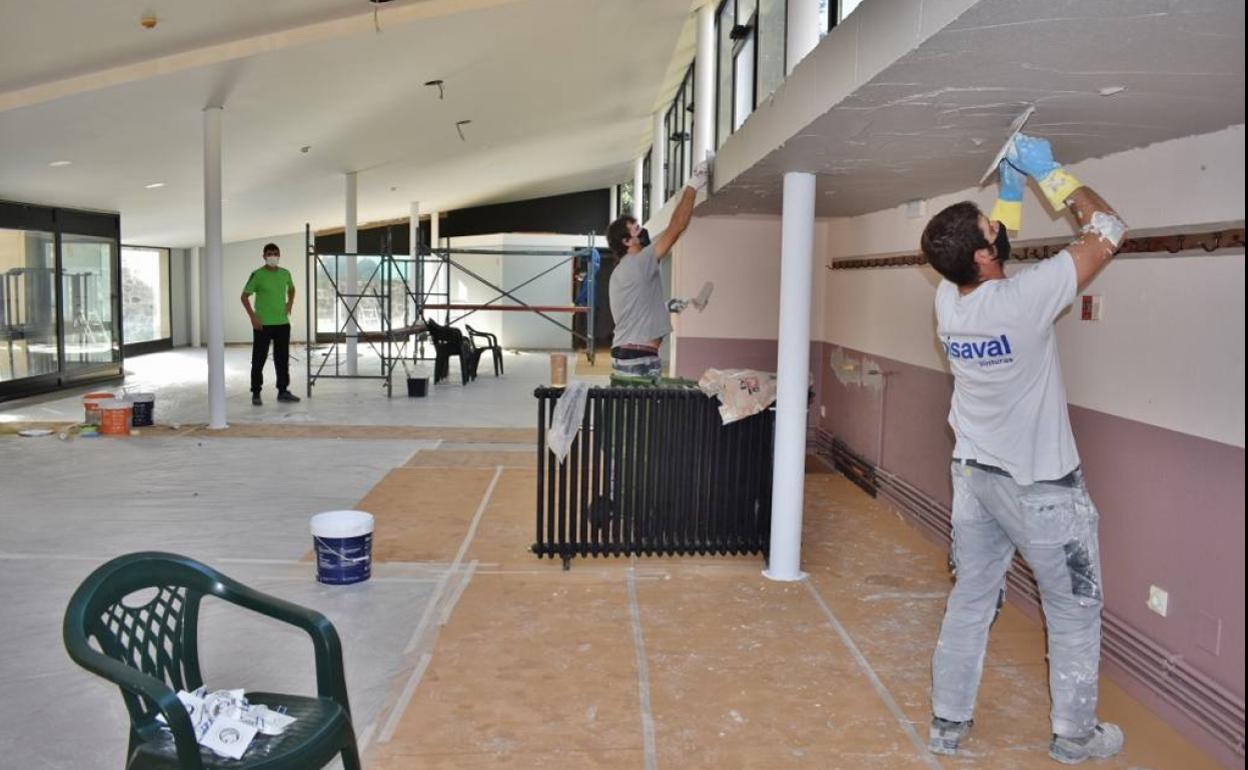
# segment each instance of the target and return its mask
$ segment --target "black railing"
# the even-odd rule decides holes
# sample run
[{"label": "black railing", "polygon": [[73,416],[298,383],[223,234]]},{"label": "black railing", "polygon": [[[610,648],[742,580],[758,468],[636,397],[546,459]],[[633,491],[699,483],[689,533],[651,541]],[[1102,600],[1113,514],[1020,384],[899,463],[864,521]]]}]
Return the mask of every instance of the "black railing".
[{"label": "black railing", "polygon": [[580,430],[563,462],[548,451],[545,436],[562,389],[538,388],[538,408],[536,540],[531,550],[539,556],[562,557],[566,569],[574,556],[728,554],[767,553],[770,531],[774,413],[768,410],[747,419],[723,426],[716,401],[691,388],[591,388]]}]

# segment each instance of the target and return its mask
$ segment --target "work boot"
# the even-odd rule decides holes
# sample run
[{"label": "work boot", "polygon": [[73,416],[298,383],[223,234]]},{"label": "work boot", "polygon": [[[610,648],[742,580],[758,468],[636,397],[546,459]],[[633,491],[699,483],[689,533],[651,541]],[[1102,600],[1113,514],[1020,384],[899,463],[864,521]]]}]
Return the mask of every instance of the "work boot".
[{"label": "work boot", "polygon": [[1054,735],[1050,747],[1050,757],[1063,764],[1078,764],[1090,759],[1102,759],[1112,757],[1120,752],[1124,744],[1124,734],[1118,726],[1111,723],[1099,723],[1089,735],[1082,738],[1072,738]]},{"label": "work boot", "polygon": [[968,734],[974,720],[959,722],[946,720],[938,717],[933,717],[929,732],[929,749],[932,753],[946,755],[955,755],[959,747],[959,742]]},{"label": "work boot", "polygon": [[287,390],[283,390],[278,392],[277,400],[280,402],[296,403],[302,400]]},{"label": "work boot", "polygon": [[261,397],[259,393],[253,393],[252,396],[251,402],[253,406],[262,406],[263,404]]}]

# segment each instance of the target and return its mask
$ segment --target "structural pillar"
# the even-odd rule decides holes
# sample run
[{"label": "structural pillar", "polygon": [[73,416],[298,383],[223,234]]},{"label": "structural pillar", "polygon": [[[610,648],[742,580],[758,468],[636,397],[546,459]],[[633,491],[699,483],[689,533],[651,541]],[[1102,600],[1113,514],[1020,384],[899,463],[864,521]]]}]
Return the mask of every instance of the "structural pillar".
[{"label": "structural pillar", "polygon": [[433,210],[430,214],[430,248],[439,248],[440,231],[439,212]]},{"label": "structural pillar", "polygon": [[222,107],[216,106],[204,109],[204,147],[203,160],[205,243],[204,265],[207,313],[207,341],[209,408],[209,429],[223,429],[227,427],[226,413],[224,347],[223,262],[222,213]]},{"label": "structural pillar", "polygon": [[608,214],[608,222],[612,222],[618,217],[619,211],[619,206],[618,185],[612,185],[610,188]]},{"label": "structural pillar", "polygon": [[[789,0],[787,7],[786,42],[786,76],[792,72],[795,66],[815,48],[821,37],[821,26],[819,10],[820,0]],[[836,3],[832,3],[832,12],[835,13]]]},{"label": "structural pillar", "polygon": [[800,565],[804,488],[811,323],[813,245],[816,178],[810,173],[791,172],[784,174],[782,223],[780,307],[778,336],[777,391],[770,552],[766,576],[777,581],[794,581],[804,578]]},{"label": "structural pillar", "polygon": [[[346,256],[345,275],[341,282],[342,293],[348,295],[359,294],[358,279],[358,232],[358,181],[357,172],[348,172],[345,176],[345,207],[344,252],[350,256]],[[347,374],[353,376],[358,374],[358,326],[353,318],[348,317],[345,332],[346,366]],[[354,314],[358,314],[360,304],[358,297],[352,296],[345,300],[348,306],[355,308]]]},{"label": "structural pillar", "polygon": [[642,222],[643,218],[643,200],[645,180],[644,175],[644,158],[639,156],[635,159],[633,181],[633,194],[631,210],[631,214],[638,222]]},{"label": "structural pillar", "polygon": [[694,124],[692,140],[692,166],[705,160],[714,152],[715,100],[713,96],[716,92],[716,62],[715,13],[718,3],[708,1],[697,11],[696,34]]}]

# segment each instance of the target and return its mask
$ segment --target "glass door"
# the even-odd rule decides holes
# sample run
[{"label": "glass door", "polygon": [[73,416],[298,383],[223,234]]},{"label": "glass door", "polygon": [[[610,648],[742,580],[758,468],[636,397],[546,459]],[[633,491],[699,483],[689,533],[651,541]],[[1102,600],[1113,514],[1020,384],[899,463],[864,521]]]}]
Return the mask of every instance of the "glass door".
[{"label": "glass door", "polygon": [[50,232],[9,229],[0,229],[0,382],[56,375],[59,371],[58,328],[56,311],[55,236]]},{"label": "glass door", "polygon": [[127,356],[172,348],[170,276],[170,249],[138,247],[122,245],[121,253],[122,336]]},{"label": "glass door", "polygon": [[66,374],[71,377],[78,372],[121,361],[119,319],[114,312],[117,280],[115,269],[115,242],[107,238],[64,233],[61,240],[61,279],[62,291],[61,314],[63,329],[63,361]]}]

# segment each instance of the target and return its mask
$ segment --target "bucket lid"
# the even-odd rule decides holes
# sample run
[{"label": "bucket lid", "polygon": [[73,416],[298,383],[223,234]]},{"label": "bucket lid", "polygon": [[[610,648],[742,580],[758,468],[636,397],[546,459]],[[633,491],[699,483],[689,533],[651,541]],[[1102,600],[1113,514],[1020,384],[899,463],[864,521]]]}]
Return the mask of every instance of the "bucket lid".
[{"label": "bucket lid", "polygon": [[102,401],[99,406],[103,410],[115,410],[130,409],[131,405],[128,401],[117,399]]},{"label": "bucket lid", "polygon": [[350,510],[340,510],[316,514],[311,518],[310,527],[312,536],[333,538],[338,539],[363,536],[372,532],[374,528],[374,517],[366,512]]},{"label": "bucket lid", "polygon": [[134,402],[153,402],[155,399],[155,393],[133,393],[128,396],[128,400]]}]

